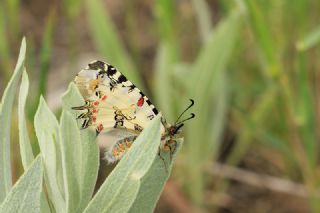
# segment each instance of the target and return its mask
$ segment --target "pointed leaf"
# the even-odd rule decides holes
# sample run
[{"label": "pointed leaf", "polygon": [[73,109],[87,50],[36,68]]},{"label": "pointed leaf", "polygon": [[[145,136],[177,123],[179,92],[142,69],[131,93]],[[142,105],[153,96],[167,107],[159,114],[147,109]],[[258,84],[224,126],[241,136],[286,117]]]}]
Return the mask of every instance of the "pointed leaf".
[{"label": "pointed leaf", "polygon": [[19,137],[20,153],[24,170],[26,170],[30,164],[34,159],[34,158],[27,129],[27,126],[25,116],[25,106],[29,88],[29,83],[28,76],[25,70],[23,72],[22,78],[19,95],[18,115],[19,121]]},{"label": "pointed leaf", "polygon": [[[61,137],[60,143],[61,148],[63,171],[64,175],[66,202],[67,208],[67,212],[81,212],[86,205],[89,201],[89,199],[85,199],[83,200],[81,196],[86,196],[87,194],[91,197],[93,192],[98,170],[99,161],[98,154],[98,149],[97,145],[94,140],[81,140],[80,130],[78,127],[74,116],[72,116],[69,112],[65,111],[62,114],[60,127]],[[89,190],[82,190],[86,186],[83,184],[88,184],[87,180],[85,180],[87,174],[95,174],[89,183],[91,187]],[[91,153],[95,156],[94,161],[90,161],[91,165],[87,165],[87,159]],[[88,146],[96,147],[94,149],[88,147]],[[85,169],[82,165],[86,165]],[[81,205],[83,209],[79,209]],[[94,151],[90,153],[89,151]]]},{"label": "pointed leaf", "polygon": [[41,96],[39,105],[37,111],[35,115],[35,129],[38,140],[45,169],[44,178],[45,176],[45,183],[48,193],[48,195],[54,207],[57,212],[65,212],[64,188],[64,184],[62,175],[62,171],[61,156],[59,144],[59,128],[58,123],[55,116],[50,110],[42,97]]},{"label": "pointed leaf", "polygon": [[26,45],[25,38],[23,38],[17,63],[13,75],[10,80],[6,88],[2,97],[0,108],[0,124],[2,124],[0,130],[0,203],[3,201],[7,194],[10,190],[12,186],[11,173],[10,147],[10,138],[11,116],[12,108],[16,89],[23,70],[25,56],[26,50]]},{"label": "pointed leaf", "polygon": [[149,171],[154,160],[157,154],[160,141],[160,116],[157,116],[152,122],[149,127],[146,128],[136,140],[128,152],[119,163],[107,179],[88,206],[85,210],[86,213],[97,212],[127,212],[135,200],[141,185],[141,180],[145,174]]},{"label": "pointed leaf", "polygon": [[170,156],[168,152],[166,153],[163,151],[161,152],[161,156],[164,157],[165,161],[170,162],[169,169],[168,173],[165,171],[163,161],[157,158],[154,160],[152,165],[146,174],[142,179],[140,188],[135,200],[129,211],[130,213],[149,212],[154,212],[154,209],[159,199],[164,187],[166,182],[170,175],[174,160],[175,160],[176,156],[179,152],[183,142],[183,139],[177,139],[177,146],[176,151],[173,157],[171,163],[170,160]]},{"label": "pointed leaf", "polygon": [[[65,122],[69,122],[69,128],[61,128],[61,132],[64,136],[64,142],[62,143],[63,153],[68,156],[68,162],[64,162],[67,164],[72,161],[76,162],[75,169],[79,173],[68,174],[69,178],[73,177],[73,180],[75,180],[80,184],[78,184],[80,196],[78,201],[79,205],[75,210],[77,210],[77,212],[81,212],[88,204],[92,197],[97,178],[99,166],[99,149],[95,141],[96,140],[96,136],[94,131],[90,131],[90,129],[82,130],[77,126],[75,110],[71,110],[71,106],[78,106],[83,104],[83,99],[75,85],[71,83],[67,91],[62,98],[65,117]],[[76,153],[73,149],[78,150]],[[79,137],[75,135],[79,135],[80,140],[79,142]]]},{"label": "pointed leaf", "polygon": [[12,189],[0,207],[0,213],[20,213],[24,212],[26,213],[30,212],[35,213],[40,212],[40,197],[42,189],[42,182],[43,168],[41,158],[42,157],[38,156],[29,168],[24,174],[17,182]]}]

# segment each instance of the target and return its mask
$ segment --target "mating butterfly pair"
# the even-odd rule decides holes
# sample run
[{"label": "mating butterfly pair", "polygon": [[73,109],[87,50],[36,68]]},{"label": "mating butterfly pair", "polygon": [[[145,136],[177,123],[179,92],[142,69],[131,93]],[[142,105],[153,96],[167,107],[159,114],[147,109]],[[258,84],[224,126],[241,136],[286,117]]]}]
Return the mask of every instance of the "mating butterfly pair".
[{"label": "mating butterfly pair", "polygon": [[[102,132],[107,134],[113,138],[111,146],[105,153],[105,158],[109,163],[113,163],[121,159],[124,154],[128,151],[135,140],[142,131],[159,112],[147,97],[132,83],[121,73],[117,69],[111,65],[100,61],[95,61],[90,63],[87,67],[78,73],[74,81],[85,101],[84,105],[71,108],[75,110],[84,110],[77,118],[82,120],[82,128],[94,127],[97,135]],[[165,119],[161,116],[161,142],[160,149],[170,150],[170,157],[174,153],[176,145],[176,137],[185,121],[195,117],[192,112],[189,118],[179,121],[182,116],[189,108],[193,106],[194,101],[190,99],[191,103],[181,114],[173,125],[168,124]]]}]

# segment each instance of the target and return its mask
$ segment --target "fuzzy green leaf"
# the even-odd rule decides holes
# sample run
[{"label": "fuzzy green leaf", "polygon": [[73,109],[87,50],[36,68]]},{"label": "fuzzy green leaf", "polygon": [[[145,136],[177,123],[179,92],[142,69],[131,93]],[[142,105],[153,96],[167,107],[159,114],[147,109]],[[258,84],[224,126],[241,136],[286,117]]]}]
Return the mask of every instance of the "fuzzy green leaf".
[{"label": "fuzzy green leaf", "polygon": [[169,168],[168,172],[164,171],[164,162],[158,158],[155,159],[147,174],[142,178],[140,188],[135,200],[129,211],[131,213],[149,212],[153,212],[159,198],[166,182],[169,178],[172,167],[177,154],[179,153],[181,146],[182,148],[183,139],[177,139],[177,145],[176,150],[171,162],[170,161],[170,156],[168,152],[161,151],[161,156],[165,158],[165,162],[170,162]]},{"label": "fuzzy green leaf", "polygon": [[0,213],[24,213],[22,212],[28,213],[30,212],[35,213],[40,212],[40,197],[42,189],[42,180],[43,168],[41,158],[42,157],[38,156],[29,168],[24,174],[17,182],[11,190],[6,198],[0,207]]},{"label": "fuzzy green leaf", "polygon": [[35,128],[36,134],[38,139],[44,166],[45,168],[44,172],[45,179],[45,183],[48,193],[48,195],[54,207],[57,212],[64,212],[66,208],[62,172],[61,153],[59,145],[59,126],[55,116],[50,110],[42,97],[41,96],[39,105],[37,111],[35,115]]},{"label": "fuzzy green leaf", "polygon": [[80,195],[81,164],[81,160],[82,150],[80,150],[81,146],[80,130],[79,130],[75,120],[68,112],[63,112],[61,117],[60,124],[60,143],[62,158],[63,173],[64,177],[67,212],[76,212],[79,204],[81,193]]},{"label": "fuzzy green leaf", "polygon": [[[29,81],[27,72],[24,70],[22,75],[22,79],[20,87],[19,96],[18,112],[19,126],[19,136],[20,154],[25,172],[34,159],[34,157],[31,146],[27,128],[25,116],[25,108],[29,87]],[[45,213],[46,212],[50,212],[50,210],[44,193],[42,193],[41,196],[41,212]]]},{"label": "fuzzy green leaf", "polygon": [[72,130],[69,132],[61,129],[61,133],[66,135],[73,136],[69,133],[80,135],[81,141],[74,141],[73,137],[69,140],[65,142],[66,154],[74,153],[73,148],[80,150],[80,153],[75,153],[71,155],[70,159],[77,163],[76,167],[77,167],[78,174],[67,174],[67,176],[72,176],[79,175],[73,179],[76,180],[80,183],[79,186],[80,198],[77,212],[82,211],[88,204],[92,197],[98,174],[99,164],[99,148],[95,142],[96,138],[96,133],[90,129],[80,130],[80,126],[77,126],[76,119],[75,120],[77,111],[71,109],[71,107],[83,105],[84,101],[75,84],[71,83],[67,91],[62,97],[62,101],[63,105],[64,113],[69,115],[69,120],[72,124]]},{"label": "fuzzy green leaf", "polygon": [[0,106],[0,124],[2,124],[0,130],[0,203],[2,202],[10,190],[12,186],[11,170],[10,149],[10,138],[11,116],[12,108],[14,100],[15,94],[21,74],[23,70],[26,50],[26,45],[25,38],[23,38],[17,63],[13,75],[10,80],[3,94]]},{"label": "fuzzy green leaf", "polygon": [[[101,213],[104,212],[127,212],[133,204],[139,192],[141,186],[141,182],[143,178],[149,171],[157,155],[160,139],[160,118],[158,115],[152,122],[149,127],[146,128],[136,140],[128,152],[119,163],[107,179],[88,206],[85,211],[86,213],[97,212]],[[164,167],[162,172],[165,172]]]},{"label": "fuzzy green leaf", "polygon": [[70,212],[81,212],[88,204],[92,196],[98,173],[99,163],[99,150],[97,145],[95,142],[96,137],[94,132],[87,129],[82,131],[77,125],[76,116],[71,114],[68,110],[70,110],[72,106],[80,105],[81,97],[74,84],[70,84],[69,88],[62,98],[63,102],[64,110],[62,114],[60,127],[62,160],[64,173],[65,188],[67,211]]},{"label": "fuzzy green leaf", "polygon": [[33,155],[27,128],[25,116],[25,106],[29,88],[29,84],[28,75],[26,71],[24,70],[23,72],[19,95],[18,115],[19,121],[19,139],[20,151],[22,162],[25,171],[34,159],[34,155]]}]

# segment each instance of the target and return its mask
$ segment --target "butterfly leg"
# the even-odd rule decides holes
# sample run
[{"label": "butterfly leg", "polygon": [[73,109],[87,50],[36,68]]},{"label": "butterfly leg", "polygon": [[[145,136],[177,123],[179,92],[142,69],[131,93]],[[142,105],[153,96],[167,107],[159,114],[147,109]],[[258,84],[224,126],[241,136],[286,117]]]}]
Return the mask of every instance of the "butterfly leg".
[{"label": "butterfly leg", "polygon": [[171,162],[174,154],[175,154],[177,147],[177,143],[174,139],[171,143],[172,144],[169,144],[170,156],[170,160]]},{"label": "butterfly leg", "polygon": [[91,117],[93,113],[92,114],[92,110],[89,109],[93,107],[91,106],[89,101],[86,101],[84,105],[80,106],[72,107],[73,110],[86,110],[86,112],[84,112],[77,116],[77,119],[86,119]]},{"label": "butterfly leg", "polygon": [[86,110],[87,109],[88,110],[90,108],[92,104],[91,105],[91,101],[86,100],[84,105],[80,106],[71,107],[71,109],[76,110]]},{"label": "butterfly leg", "polygon": [[77,116],[77,120],[78,119],[88,118],[92,116],[92,112],[90,112],[89,108],[88,111],[80,114],[81,115]]},{"label": "butterfly leg", "polygon": [[96,128],[96,135],[97,137],[104,128],[103,124],[100,123]]},{"label": "butterfly leg", "polygon": [[82,129],[86,129],[89,125],[90,127],[90,119],[85,119],[82,124],[81,127]]},{"label": "butterfly leg", "polygon": [[172,139],[170,140],[169,140],[164,144],[162,149],[166,151],[169,151],[170,157],[170,162],[172,161],[173,157],[173,156],[175,153],[177,149],[177,141]]},{"label": "butterfly leg", "polygon": [[159,158],[162,160],[162,161],[164,165],[165,169],[165,170],[168,174],[168,166],[164,158],[161,154],[161,150],[159,146],[158,153]]},{"label": "butterfly leg", "polygon": [[173,150],[171,146],[169,146],[170,156],[170,163],[172,161],[173,155],[174,150]]}]

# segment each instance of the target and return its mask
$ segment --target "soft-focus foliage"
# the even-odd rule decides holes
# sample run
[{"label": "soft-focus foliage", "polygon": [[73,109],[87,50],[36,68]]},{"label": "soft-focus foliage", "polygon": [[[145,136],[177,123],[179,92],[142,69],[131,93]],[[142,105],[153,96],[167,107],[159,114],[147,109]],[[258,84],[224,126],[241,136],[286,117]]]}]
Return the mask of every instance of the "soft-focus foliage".
[{"label": "soft-focus foliage", "polygon": [[[39,150],[38,139],[43,160],[45,180],[48,196],[54,208],[62,205],[64,209],[83,210],[91,198],[97,167],[90,167],[92,176],[78,177],[86,167],[98,161],[98,147],[88,145],[93,143],[89,133],[77,130],[70,106],[81,101],[73,84],[63,96],[61,124],[49,108],[60,109],[60,96],[78,71],[91,60],[99,59],[113,64],[147,94],[168,121],[173,122],[188,103],[189,98],[194,99],[196,118],[188,122],[183,130],[185,141],[177,160],[172,179],[175,190],[163,190],[177,199],[164,199],[158,208],[167,207],[175,211],[202,208],[208,211],[225,209],[237,212],[247,210],[248,206],[255,212],[274,208],[278,202],[287,203],[279,212],[306,211],[320,212],[318,188],[320,183],[319,144],[320,109],[319,104],[319,40],[320,1],[261,0],[207,1],[203,0],[181,1],[162,0],[156,1],[144,1],[65,0],[58,3],[44,0],[41,4],[5,0],[0,3],[0,90],[4,91],[16,62],[18,46],[22,35],[26,35],[28,40],[27,64],[30,81],[29,95],[26,101],[28,76],[23,74],[19,97],[19,125],[12,125],[11,132],[17,132],[19,127],[21,155],[24,169],[29,165]],[[0,201],[4,200],[11,188],[11,172],[13,172],[13,180],[17,180],[22,171],[18,152],[12,147],[13,169],[10,168],[9,136],[12,105],[19,79],[23,71],[21,54],[14,74],[3,95],[0,110],[0,157]],[[278,193],[275,186],[267,189],[272,190],[272,197],[253,196],[249,193],[264,194],[267,183],[253,189],[244,184],[234,183],[229,179],[252,183],[247,179],[240,179],[237,174],[217,172],[215,161],[244,169],[255,175],[266,174],[290,181],[304,188],[304,196],[299,196],[296,203],[295,190],[286,189],[287,194]],[[70,140],[70,131],[81,135],[74,138],[75,150],[84,150],[90,147],[95,156],[84,159],[77,155],[66,155],[72,147],[66,141]],[[33,120],[42,94],[49,105],[42,99],[35,118],[36,137],[33,128]],[[14,133],[11,138],[12,144],[18,144]],[[146,199],[139,190],[137,199]],[[166,176],[158,186],[160,192]],[[130,207],[132,211],[138,211],[135,204]],[[81,160],[88,164],[74,165]],[[62,128],[68,130],[61,135]],[[67,145],[61,149],[62,143]]]}]

